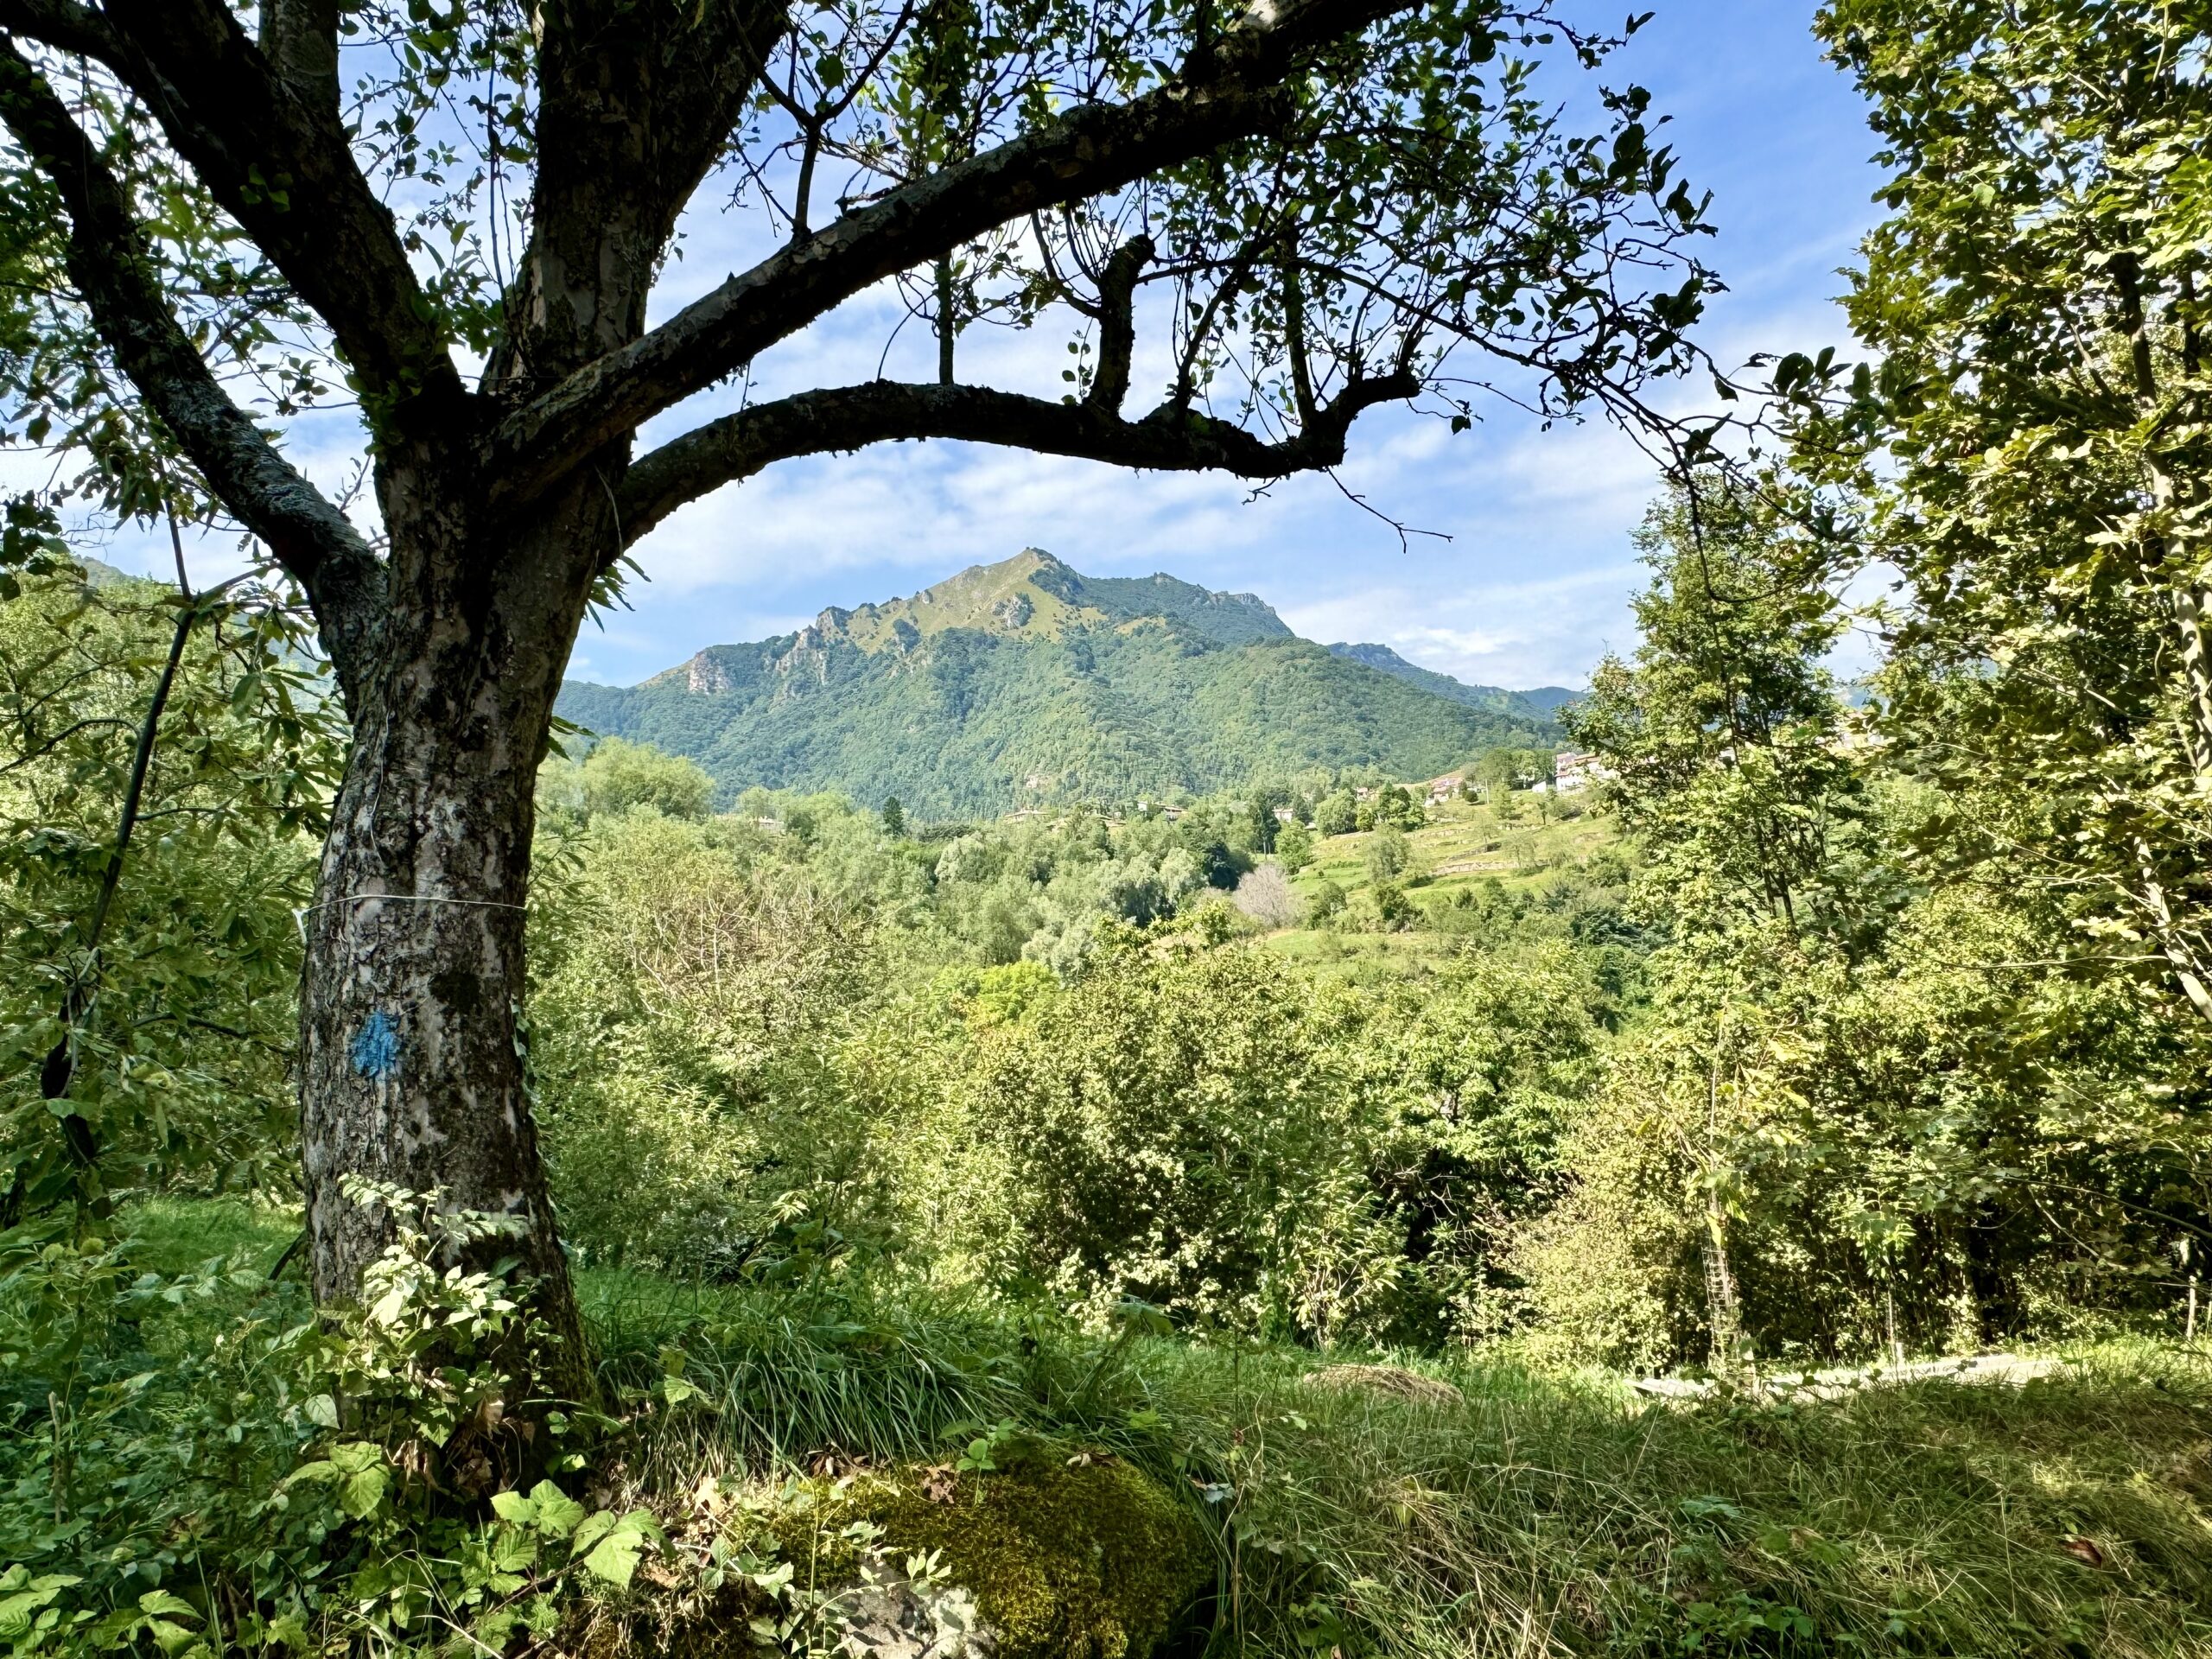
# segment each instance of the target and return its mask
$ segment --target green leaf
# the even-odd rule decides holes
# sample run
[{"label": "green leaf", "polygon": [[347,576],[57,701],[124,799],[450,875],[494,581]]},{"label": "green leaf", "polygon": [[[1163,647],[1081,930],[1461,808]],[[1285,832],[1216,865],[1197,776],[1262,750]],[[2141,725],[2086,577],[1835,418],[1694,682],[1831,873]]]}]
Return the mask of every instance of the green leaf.
[{"label": "green leaf", "polygon": [[534,1487],[528,1501],[534,1511],[533,1526],[542,1535],[564,1539],[577,1532],[580,1526],[586,1523],[586,1507],[568,1497],[549,1479]]},{"label": "green leaf", "polygon": [[143,1593],[137,1600],[141,1611],[149,1616],[164,1616],[199,1619],[201,1615],[192,1605],[169,1592],[158,1589]]},{"label": "green leaf", "polygon": [[14,1592],[0,1599],[0,1639],[17,1639],[30,1633],[33,1615],[51,1605],[58,1597],[60,1591],[81,1582],[80,1578],[67,1574],[47,1575],[30,1580],[26,1569],[16,1565],[0,1581],[0,1588]]},{"label": "green leaf", "polygon": [[536,1517],[536,1506],[531,1499],[514,1491],[505,1491],[494,1494],[491,1501],[494,1513],[501,1519],[518,1526],[529,1525]]},{"label": "green leaf", "polygon": [[632,1510],[618,1519],[607,1510],[595,1513],[579,1529],[571,1559],[580,1554],[584,1570],[605,1581],[626,1587],[631,1581],[640,1554],[647,1542],[659,1542],[663,1538],[658,1524],[649,1511]]},{"label": "green leaf", "polygon": [[370,1442],[351,1442],[334,1446],[327,1463],[306,1465],[294,1473],[293,1479],[327,1479],[336,1483],[336,1500],[343,1511],[359,1520],[375,1514],[390,1486],[390,1473],[382,1448]]},{"label": "green leaf", "polygon": [[571,1546],[571,1556],[581,1555],[609,1534],[617,1525],[620,1517],[614,1511],[601,1510],[591,1514],[575,1529]]}]

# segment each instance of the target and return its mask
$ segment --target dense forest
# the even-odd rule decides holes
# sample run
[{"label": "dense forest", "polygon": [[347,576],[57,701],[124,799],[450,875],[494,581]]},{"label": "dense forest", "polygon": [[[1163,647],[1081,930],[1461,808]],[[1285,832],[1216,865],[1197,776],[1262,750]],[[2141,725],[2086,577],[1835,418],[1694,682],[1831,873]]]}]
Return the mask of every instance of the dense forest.
[{"label": "dense forest", "polygon": [[[7,429],[85,469],[8,501],[0,562],[0,1639],[14,1655],[923,1656],[2199,1655],[2211,1652],[2212,788],[2205,29],[2171,6],[1834,0],[1818,37],[1866,99],[1888,181],[1845,304],[1861,354],[1785,353],[1720,379],[1702,424],[1652,415],[1638,375],[1681,365],[1706,272],[1666,264],[1701,213],[1619,92],[1596,140],[1540,112],[1528,78],[1593,69],[1614,46],[1550,12],[1283,7],[1233,27],[1040,11],[1017,41],[969,10],[819,19],[772,99],[734,9],[357,10],[365,115],[336,103],[337,22],[315,7],[177,7],[0,5]],[[1023,400],[1011,442],[1147,467],[1327,467],[1363,397],[1431,392],[1415,321],[1551,366],[1554,395],[1637,422],[1656,454],[1632,641],[1546,729],[1271,632],[1255,601],[1079,579],[1113,623],[1085,648],[1309,659],[1482,723],[1421,728],[1417,769],[1291,741],[1255,747],[1149,656],[1129,676],[1221,726],[1223,767],[1167,799],[1116,787],[1077,735],[1065,798],[1004,815],[943,795],[795,789],[551,717],[575,622],[617,596],[621,539],[563,566],[564,536],[669,510],[679,480],[895,435],[978,435],[992,394],[951,378],[963,307],[1037,321],[1096,202],[1125,186],[1159,207],[1141,250],[1091,261],[1071,403]],[[854,416],[836,388],[744,409],[622,466],[605,459],[699,360],[734,363],[755,311],[874,237],[883,272],[922,258],[946,376]],[[887,185],[795,245],[661,336],[598,226],[638,205],[585,186],[709,173],[741,109]],[[610,161],[554,123],[526,305],[419,285],[346,144],[426,192],[451,188],[435,90],[505,76],[607,137],[631,96],[669,118]],[[1257,330],[1300,435],[1262,442],[1186,401],[1126,420],[1131,284],[1179,245],[1193,378]],[[287,412],[318,404],[312,315],[379,442],[373,543],[239,416],[205,361],[279,366]],[[505,437],[440,450],[446,338],[483,342]],[[78,512],[162,523],[175,580],[125,577],[89,559]],[[270,557],[223,583],[191,581],[183,524],[242,524]],[[1003,93],[994,65],[1112,67],[1068,115]],[[1011,175],[1075,179],[1065,225],[988,194]],[[531,105],[490,102],[492,158],[537,167]],[[601,402],[626,414],[567,435],[599,459],[570,480],[547,432]],[[836,615],[854,653],[912,620]],[[1444,225],[1480,188],[1526,211]],[[576,250],[614,287],[587,304]]]}]

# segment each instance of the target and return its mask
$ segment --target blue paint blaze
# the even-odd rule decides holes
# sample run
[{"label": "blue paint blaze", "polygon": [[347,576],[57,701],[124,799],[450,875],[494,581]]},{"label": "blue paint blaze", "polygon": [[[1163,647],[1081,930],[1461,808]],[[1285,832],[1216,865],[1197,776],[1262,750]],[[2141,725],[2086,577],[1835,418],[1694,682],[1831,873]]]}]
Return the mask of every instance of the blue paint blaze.
[{"label": "blue paint blaze", "polygon": [[398,1071],[401,1039],[397,1028],[382,1009],[372,1012],[354,1037],[349,1051],[353,1066],[357,1074],[378,1082],[395,1076]]}]

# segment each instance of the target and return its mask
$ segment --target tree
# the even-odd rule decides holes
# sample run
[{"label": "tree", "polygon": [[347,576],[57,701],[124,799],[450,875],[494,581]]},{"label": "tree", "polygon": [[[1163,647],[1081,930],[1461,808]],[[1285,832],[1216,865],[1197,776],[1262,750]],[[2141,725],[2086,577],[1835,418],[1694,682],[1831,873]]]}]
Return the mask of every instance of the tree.
[{"label": "tree", "polygon": [[1408,868],[1411,858],[1410,843],[1403,832],[1392,824],[1386,824],[1374,832],[1365,849],[1364,861],[1371,882],[1378,886],[1393,881]]},{"label": "tree", "polygon": [[906,827],[905,809],[896,795],[886,798],[881,810],[881,821],[886,834],[894,838],[904,836]]},{"label": "tree", "polygon": [[1484,750],[1471,770],[1471,778],[1478,782],[1485,798],[1496,805],[1506,794],[1522,785],[1522,751],[1508,747],[1498,747]]},{"label": "tree", "polygon": [[670,817],[703,819],[710,810],[715,782],[695,761],[666,753],[652,746],[610,737],[595,745],[581,763],[550,762],[541,771],[537,790],[538,805],[579,818],[625,812],[643,805]]},{"label": "tree", "polygon": [[1254,853],[1264,855],[1274,851],[1279,827],[1273,810],[1280,791],[1261,791],[1246,804],[1246,836]]},{"label": "tree", "polygon": [[1274,855],[1286,872],[1295,873],[1312,861],[1313,854],[1313,835],[1304,823],[1294,819],[1281,827],[1276,836]]},{"label": "tree", "polygon": [[1941,7],[1910,0],[1841,0],[1821,14],[1821,34],[1872,100],[1891,215],[1868,237],[1848,302],[1853,328],[1878,364],[1784,359],[1777,378],[1806,400],[1795,451],[1799,466],[1867,505],[1862,544],[1905,575],[1914,604],[1899,632],[1885,733],[1918,772],[1973,802],[1949,851],[2063,897],[2073,912],[2083,969],[2132,980],[2188,1025],[2212,1015],[2212,692],[2211,372],[2204,346],[2212,260],[2204,208],[2212,129],[2201,69],[2202,14],[2143,0],[2104,6]]},{"label": "tree", "polygon": [[[770,0],[586,0],[447,9],[394,0],[263,0],[253,36],[221,0],[0,0],[0,172],[11,260],[35,278],[11,289],[10,429],[86,460],[80,491],[119,514],[174,510],[257,537],[306,594],[352,732],[307,929],[299,1068],[311,1278],[319,1298],[345,1299],[393,1235],[385,1207],[347,1196],[357,1176],[513,1217],[521,1233],[480,1248],[514,1256],[556,1337],[579,1331],[537,1147],[517,1031],[536,778],[570,644],[589,606],[613,594],[629,548],[680,505],[791,457],[931,437],[1003,444],[1122,465],[1272,478],[1335,466],[1360,413],[1414,400],[1464,423],[1455,351],[1493,353],[1546,412],[1638,410],[1640,385],[1696,360],[1684,337],[1709,283],[1688,246],[1707,226],[1632,86],[1599,95],[1589,133],[1567,128],[1530,81],[1546,54],[1593,69],[1612,48],[1534,3],[1296,0],[1222,17],[1211,5],[786,8]],[[709,416],[691,402],[884,279],[923,272],[939,347],[934,379],[806,388]],[[984,315],[1081,336],[1064,397],[957,382],[955,337]],[[705,188],[746,215],[761,258],[646,323],[681,215]],[[371,462],[359,523],[288,456],[273,429],[338,401],[357,410]],[[1158,325],[1170,371],[1153,413],[1125,415],[1139,321]],[[683,407],[690,428],[638,454],[639,428]]]},{"label": "tree", "polygon": [[1426,821],[1423,809],[1414,795],[1401,785],[1391,784],[1379,790],[1374,798],[1375,821],[1379,824],[1389,825],[1403,830],[1418,829]]},{"label": "tree", "polygon": [[1343,913],[1349,896],[1340,885],[1325,876],[1318,885],[1308,904],[1306,918],[1316,926],[1325,925]]},{"label": "tree", "polygon": [[273,1186],[290,1116],[284,1084],[291,1049],[285,987],[297,973],[297,909],[309,901],[312,840],[340,760],[342,733],[299,660],[304,623],[258,582],[238,580],[200,592],[119,576],[90,582],[73,563],[36,560],[0,588],[0,977],[15,994],[0,1040],[0,1224],[72,1199],[97,1213],[111,1189],[149,1181]]},{"label": "tree", "polygon": [[1634,605],[1643,637],[1631,665],[1610,658],[1594,673],[1591,696],[1567,713],[1570,731],[1618,774],[1612,795],[1623,824],[1643,838],[1647,862],[1643,884],[1657,893],[1673,925],[1721,932],[1737,922],[1770,916],[1794,933],[1821,886],[1834,879],[1830,838],[1854,813],[1856,782],[1837,741],[1841,710],[1823,660],[1844,626],[1846,614],[1818,578],[1827,567],[1825,548],[1792,530],[1756,486],[1717,473],[1674,490],[1649,512],[1637,540],[1656,578]]},{"label": "tree", "polygon": [[1268,861],[1257,867],[1241,878],[1234,894],[1234,903],[1240,912],[1270,930],[1294,926],[1300,917],[1300,906],[1281,864]]}]

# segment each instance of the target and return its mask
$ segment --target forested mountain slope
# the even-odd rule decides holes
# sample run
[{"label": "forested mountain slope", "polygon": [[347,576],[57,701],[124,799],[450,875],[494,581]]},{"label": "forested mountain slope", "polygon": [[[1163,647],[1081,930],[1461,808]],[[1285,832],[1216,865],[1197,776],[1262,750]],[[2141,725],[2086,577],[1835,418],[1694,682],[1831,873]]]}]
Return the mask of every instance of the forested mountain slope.
[{"label": "forested mountain slope", "polygon": [[1093,579],[1033,549],[995,565],[974,567],[906,601],[829,611],[793,635],[704,650],[688,663],[629,689],[570,683],[559,712],[599,734],[650,741],[700,761],[728,796],[750,785],[842,789],[865,801],[893,795],[925,813],[1000,810],[1030,799],[1126,799],[1149,793],[1233,788],[1255,777],[1370,765],[1404,778],[1442,771],[1489,744],[1543,742],[1554,734],[1544,712],[1500,691],[1482,704],[1445,696],[1299,638],[1257,597],[1215,593],[1169,576]]}]

